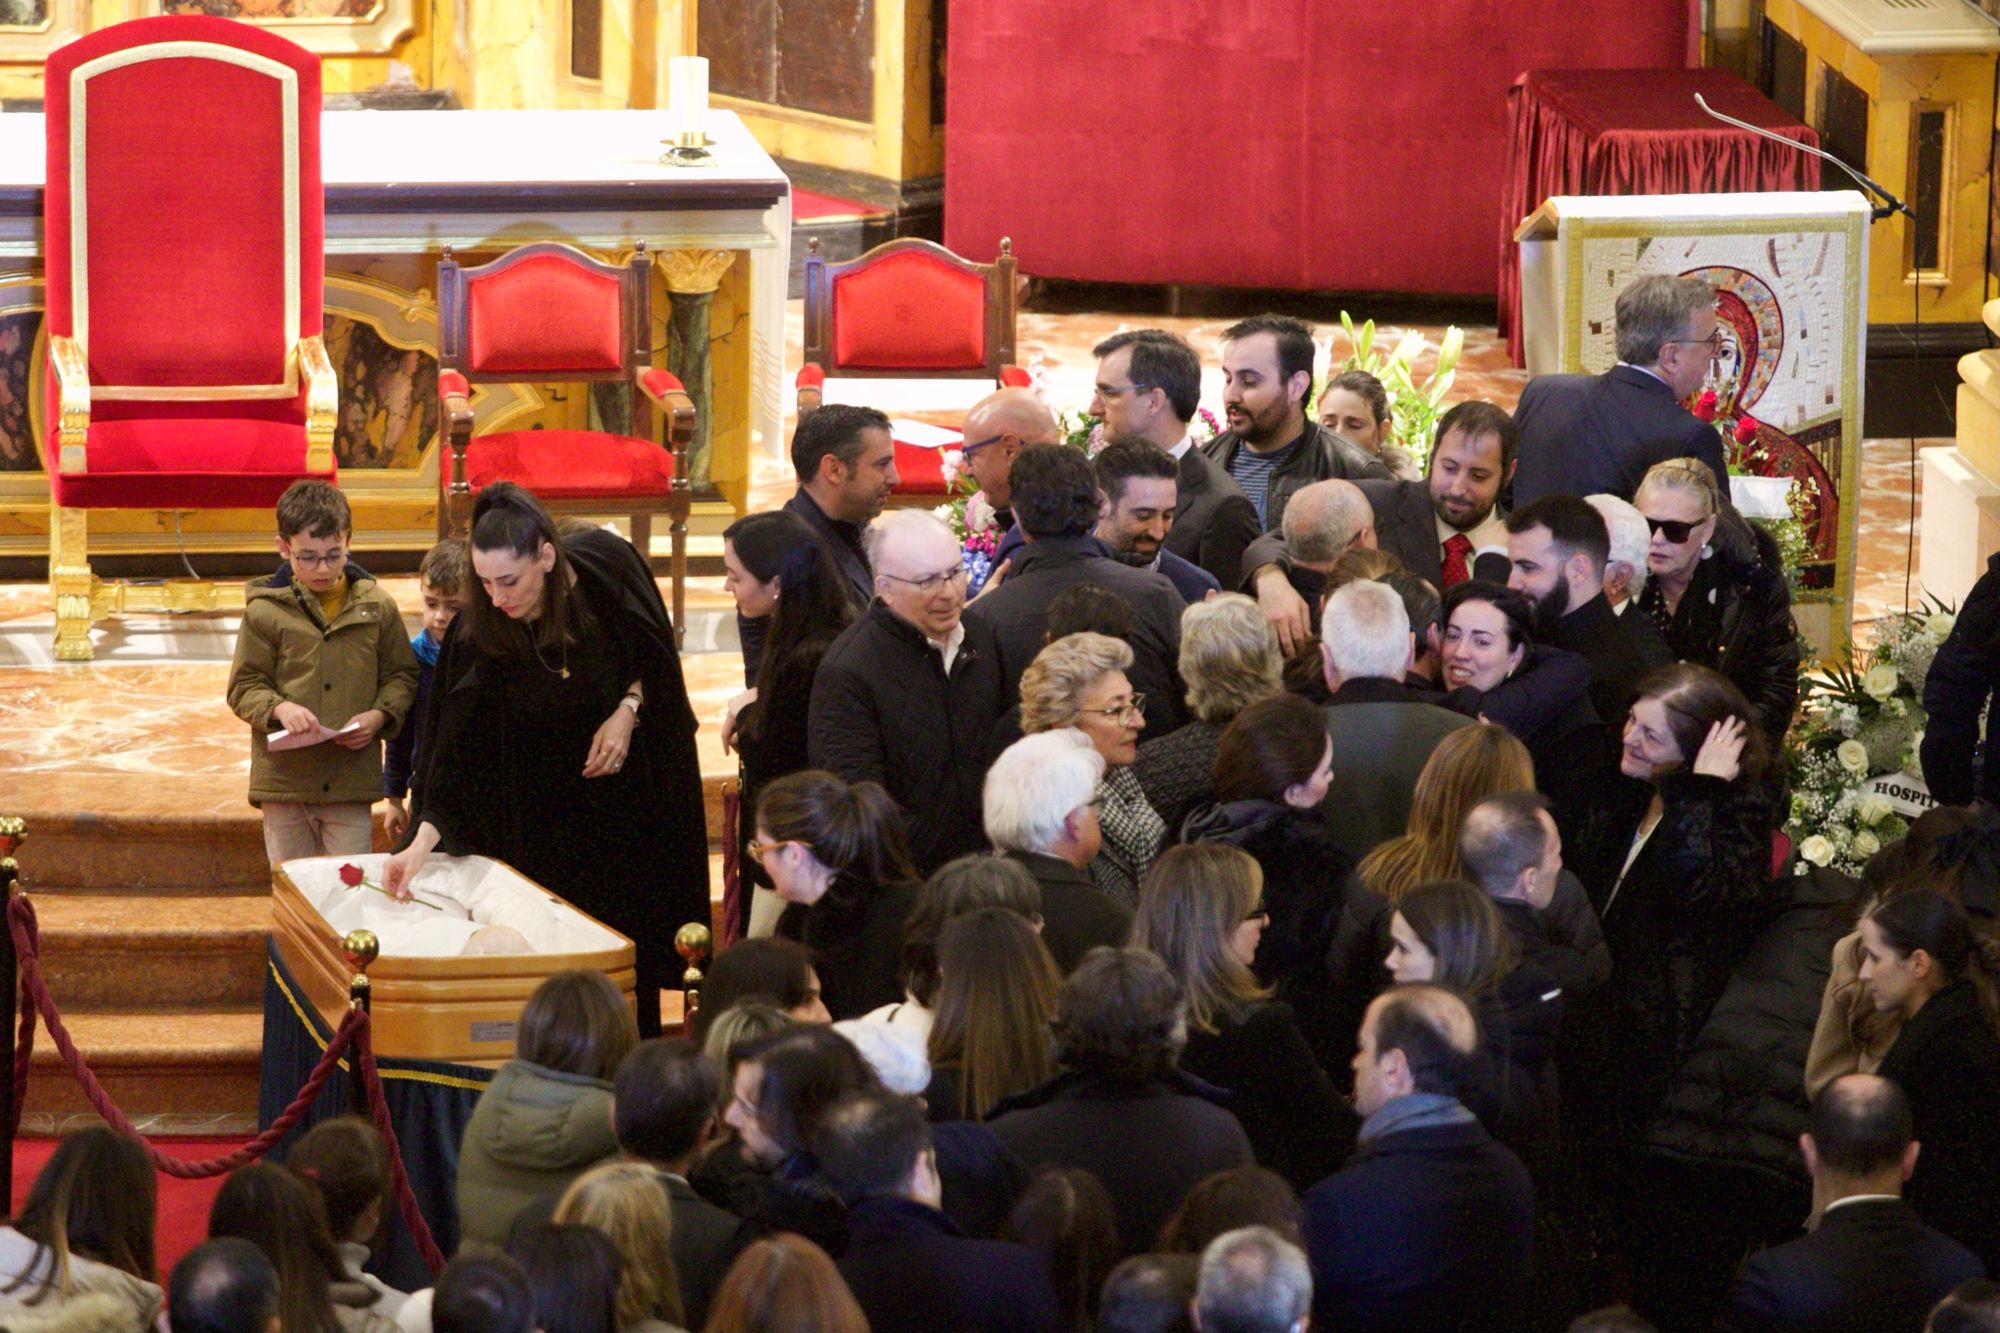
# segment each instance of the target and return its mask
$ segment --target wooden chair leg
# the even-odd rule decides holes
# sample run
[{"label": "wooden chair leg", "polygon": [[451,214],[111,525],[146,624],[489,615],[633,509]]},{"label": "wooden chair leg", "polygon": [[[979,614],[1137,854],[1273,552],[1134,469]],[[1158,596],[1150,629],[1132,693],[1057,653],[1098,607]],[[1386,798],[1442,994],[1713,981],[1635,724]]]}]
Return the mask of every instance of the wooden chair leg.
[{"label": "wooden chair leg", "polygon": [[672,596],[672,613],[677,648],[684,647],[685,629],[685,585],[687,573],[686,541],[687,525],[683,515],[676,513],[671,518],[670,537],[671,542],[670,569]]},{"label": "wooden chair leg", "polygon": [[90,661],[93,656],[91,633],[94,580],[87,559],[88,512],[81,508],[51,507],[50,583],[56,623],[54,656],[63,661]]},{"label": "wooden chair leg", "polygon": [[632,542],[651,572],[658,574],[658,567],[651,554],[652,514],[648,513],[635,513],[630,516],[631,537]]}]

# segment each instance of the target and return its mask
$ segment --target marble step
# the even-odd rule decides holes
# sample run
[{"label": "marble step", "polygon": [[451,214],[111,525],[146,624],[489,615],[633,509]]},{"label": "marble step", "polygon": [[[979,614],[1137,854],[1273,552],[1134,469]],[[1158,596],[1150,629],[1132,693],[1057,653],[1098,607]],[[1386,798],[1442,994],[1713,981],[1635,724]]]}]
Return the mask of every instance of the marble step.
[{"label": "marble step", "polygon": [[[241,1124],[254,1122],[258,1102],[262,1031],[262,1008],[216,1007],[167,1012],[124,1009],[95,1012],[63,1012],[64,1021],[95,1076],[121,1110],[136,1120]],[[88,1102],[44,1028],[38,1027],[25,1110],[36,1117],[58,1117],[90,1110]]]},{"label": "marble step", "polygon": [[146,1010],[261,1006],[264,988],[265,942],[271,929],[271,909],[267,896],[40,892],[33,895],[41,932],[43,967],[50,993],[65,1014],[114,1009]]}]

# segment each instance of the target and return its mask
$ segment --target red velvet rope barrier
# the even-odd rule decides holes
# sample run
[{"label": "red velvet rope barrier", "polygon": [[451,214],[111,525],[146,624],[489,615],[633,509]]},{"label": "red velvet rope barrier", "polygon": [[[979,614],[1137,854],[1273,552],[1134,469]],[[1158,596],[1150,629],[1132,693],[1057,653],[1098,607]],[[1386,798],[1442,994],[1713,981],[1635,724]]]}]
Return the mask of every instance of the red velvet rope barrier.
[{"label": "red velvet rope barrier", "polygon": [[38,921],[32,901],[23,893],[12,898],[7,907],[8,927],[14,942],[23,995],[21,1031],[16,1045],[13,1129],[17,1131],[32,1049],[35,1014],[39,1011],[56,1046],[94,1109],[115,1130],[139,1140],[157,1170],[178,1179],[196,1179],[225,1174],[263,1158],[305,1116],[346,1053],[353,1050],[356,1074],[366,1093],[371,1120],[384,1140],[399,1211],[433,1275],[445,1262],[417,1203],[407,1175],[369,1038],[369,1014],[361,1008],[350,1008],[294,1100],[268,1128],[243,1147],[220,1157],[193,1161],[166,1155],[153,1145],[110,1098],[77,1049],[47,988],[40,966]]},{"label": "red velvet rope barrier", "polygon": [[741,881],[739,833],[741,814],[741,791],[739,785],[726,787],[723,792],[722,867],[724,891],[721,927],[713,943],[712,954],[719,953],[737,940],[747,929],[748,907],[744,900],[746,891]]}]

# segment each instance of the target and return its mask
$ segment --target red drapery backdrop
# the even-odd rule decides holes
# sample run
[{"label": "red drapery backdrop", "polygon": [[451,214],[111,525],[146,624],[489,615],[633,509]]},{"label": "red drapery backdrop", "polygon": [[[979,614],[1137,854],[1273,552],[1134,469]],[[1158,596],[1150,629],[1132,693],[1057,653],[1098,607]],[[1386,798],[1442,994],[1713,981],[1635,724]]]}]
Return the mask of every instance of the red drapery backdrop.
[{"label": "red drapery backdrop", "polygon": [[1552,195],[1624,195],[1818,189],[1819,159],[1711,119],[1693,101],[1697,92],[1719,112],[1817,147],[1819,137],[1735,74],[1717,69],[1669,70],[1530,70],[1509,93],[1514,130],[1500,212],[1499,327],[1507,333],[1512,363],[1522,365],[1518,248],[1511,239],[1521,220]]},{"label": "red drapery backdrop", "polygon": [[1504,94],[1524,69],[1566,66],[1680,67],[1687,55],[1688,0],[1623,0],[1611,22],[1603,6],[1569,0],[1406,0],[1372,5],[1290,0],[1193,0],[1143,7],[1078,4],[1071,0],[952,0],[947,76],[946,241],[957,253],[986,257],[1009,235],[1024,274],[1098,281],[1490,295],[1497,272],[1490,218],[1503,190],[1510,127]]}]

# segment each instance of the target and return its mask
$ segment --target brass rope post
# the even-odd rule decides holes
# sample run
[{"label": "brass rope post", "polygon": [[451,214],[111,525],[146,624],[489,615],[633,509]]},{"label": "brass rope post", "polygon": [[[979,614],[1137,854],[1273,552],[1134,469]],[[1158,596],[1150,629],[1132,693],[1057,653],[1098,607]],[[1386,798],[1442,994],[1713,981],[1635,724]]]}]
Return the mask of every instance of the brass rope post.
[{"label": "brass rope post", "polygon": [[699,991],[704,978],[703,965],[708,959],[712,944],[712,935],[709,926],[700,922],[688,922],[677,931],[674,942],[675,949],[687,965],[682,976],[684,999],[684,1025],[691,1022],[699,1010]]},{"label": "brass rope post", "polygon": [[[366,929],[357,929],[347,933],[341,940],[343,955],[353,972],[349,987],[350,1008],[370,1014],[372,1002],[372,986],[366,970],[379,958],[379,940],[373,932]],[[349,1100],[352,1113],[366,1118],[369,1114],[366,1094],[358,1058],[350,1057]]]}]

